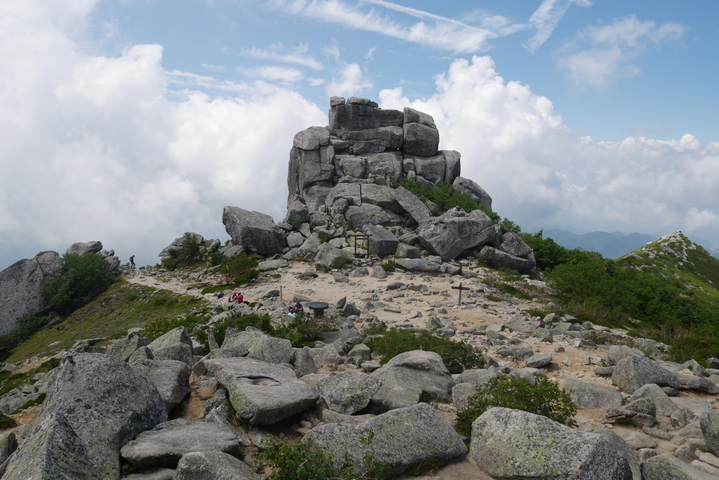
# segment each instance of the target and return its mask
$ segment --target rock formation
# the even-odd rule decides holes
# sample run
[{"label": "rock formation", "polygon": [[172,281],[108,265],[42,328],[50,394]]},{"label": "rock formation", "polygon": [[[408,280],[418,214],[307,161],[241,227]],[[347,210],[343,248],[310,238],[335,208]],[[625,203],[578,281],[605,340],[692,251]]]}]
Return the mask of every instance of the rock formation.
[{"label": "rock formation", "polygon": [[[0,272],[0,335],[10,332],[17,324],[17,319],[30,315],[41,315],[47,312],[49,305],[43,298],[41,292],[43,286],[47,280],[60,276],[62,272],[62,260],[59,254],[53,251],[39,252],[34,258],[21,260]],[[100,241],[83,243],[76,243],[69,247],[66,253],[81,255],[88,253],[100,255],[103,259],[103,269],[110,272],[116,272],[120,264],[119,258],[114,255],[114,251],[105,251]]]}]

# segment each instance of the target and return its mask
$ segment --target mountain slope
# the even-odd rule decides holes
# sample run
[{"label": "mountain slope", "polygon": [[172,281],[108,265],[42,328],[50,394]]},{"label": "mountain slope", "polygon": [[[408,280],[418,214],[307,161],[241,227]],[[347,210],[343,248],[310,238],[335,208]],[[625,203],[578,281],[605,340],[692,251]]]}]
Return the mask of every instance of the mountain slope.
[{"label": "mountain slope", "polygon": [[678,280],[687,291],[695,290],[719,302],[719,260],[712,256],[706,249],[692,242],[681,232],[675,232],[659,239],[619,259],[618,264],[632,267],[658,275],[668,280],[672,279]]},{"label": "mountain slope", "polygon": [[551,238],[563,247],[570,249],[580,248],[584,250],[598,252],[602,254],[605,258],[616,259],[645,245],[656,238],[649,235],[636,233],[629,234],[625,234],[618,232],[593,232],[581,235],[558,229],[543,229],[543,236],[546,238]]}]

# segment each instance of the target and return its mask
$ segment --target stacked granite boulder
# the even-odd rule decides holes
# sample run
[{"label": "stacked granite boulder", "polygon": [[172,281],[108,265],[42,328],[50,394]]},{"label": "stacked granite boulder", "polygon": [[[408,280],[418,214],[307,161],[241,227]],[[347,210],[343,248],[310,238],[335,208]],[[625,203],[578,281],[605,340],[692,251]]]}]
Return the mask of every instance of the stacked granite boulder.
[{"label": "stacked granite boulder", "polygon": [[[347,229],[360,229],[372,235],[370,249],[380,257],[392,255],[416,259],[423,251],[445,262],[480,251],[491,266],[513,268],[523,273],[536,273],[533,251],[517,235],[503,233],[498,223],[498,217],[491,217],[481,209],[467,213],[458,207],[442,213],[430,202],[422,200],[399,184],[405,178],[421,186],[434,189],[446,182],[491,212],[492,200],[485,190],[471,180],[461,177],[460,153],[455,151],[439,150],[439,133],[431,115],[409,108],[403,111],[379,109],[376,103],[366,99],[332,97],[328,127],[310,127],[296,134],[290,154],[288,173],[288,207],[286,219],[279,225],[296,237],[300,236],[300,225],[309,224],[326,232],[339,232],[347,236]],[[290,249],[299,246],[310,237],[306,236],[288,241]],[[301,247],[286,258],[305,255],[309,252]],[[381,248],[374,240],[382,237]]]}]

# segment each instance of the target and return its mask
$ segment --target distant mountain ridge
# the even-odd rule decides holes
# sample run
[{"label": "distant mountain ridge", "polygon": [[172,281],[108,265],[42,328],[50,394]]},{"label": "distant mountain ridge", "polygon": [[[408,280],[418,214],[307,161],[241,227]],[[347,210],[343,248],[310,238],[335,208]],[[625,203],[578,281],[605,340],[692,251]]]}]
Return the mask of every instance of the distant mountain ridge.
[{"label": "distant mountain ridge", "polygon": [[650,235],[636,233],[626,234],[619,232],[593,232],[585,234],[575,234],[564,230],[556,229],[543,229],[543,238],[551,238],[561,246],[571,249],[580,248],[584,250],[598,252],[607,258],[616,259],[636,250],[657,239]]}]

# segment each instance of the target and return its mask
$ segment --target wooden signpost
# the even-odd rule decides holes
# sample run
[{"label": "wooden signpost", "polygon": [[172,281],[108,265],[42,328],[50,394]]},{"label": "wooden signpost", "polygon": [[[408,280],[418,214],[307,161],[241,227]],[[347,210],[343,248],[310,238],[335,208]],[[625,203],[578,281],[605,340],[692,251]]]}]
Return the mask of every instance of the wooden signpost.
[{"label": "wooden signpost", "polygon": [[464,290],[468,290],[468,288],[467,287],[463,287],[463,286],[460,282],[459,286],[454,286],[450,288],[459,290],[459,301],[458,303],[461,307],[462,297],[462,291]]}]

